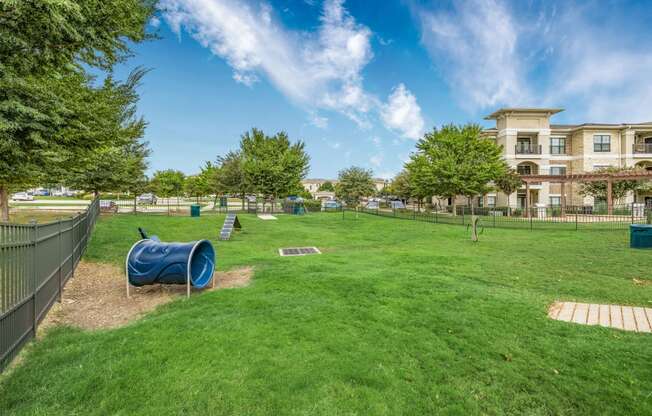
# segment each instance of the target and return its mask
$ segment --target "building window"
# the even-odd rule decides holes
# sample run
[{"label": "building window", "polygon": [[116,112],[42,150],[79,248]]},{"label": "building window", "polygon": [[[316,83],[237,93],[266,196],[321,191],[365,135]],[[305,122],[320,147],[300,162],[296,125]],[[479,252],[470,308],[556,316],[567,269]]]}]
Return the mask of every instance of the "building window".
[{"label": "building window", "polygon": [[561,206],[561,197],[559,196],[550,196],[550,206],[553,207],[557,207]]},{"label": "building window", "polygon": [[550,153],[553,154],[566,154],[566,139],[562,137],[551,137],[550,142],[551,140]]},{"label": "building window", "polygon": [[496,196],[487,196],[487,206],[491,208],[495,207],[496,205]]},{"label": "building window", "polygon": [[550,175],[566,175],[566,167],[564,166],[551,166],[550,169]]},{"label": "building window", "polygon": [[531,173],[531,166],[529,165],[518,165],[517,168],[517,173],[521,175],[530,175]]},{"label": "building window", "polygon": [[593,136],[594,148],[594,152],[610,152],[610,135],[595,135]]}]

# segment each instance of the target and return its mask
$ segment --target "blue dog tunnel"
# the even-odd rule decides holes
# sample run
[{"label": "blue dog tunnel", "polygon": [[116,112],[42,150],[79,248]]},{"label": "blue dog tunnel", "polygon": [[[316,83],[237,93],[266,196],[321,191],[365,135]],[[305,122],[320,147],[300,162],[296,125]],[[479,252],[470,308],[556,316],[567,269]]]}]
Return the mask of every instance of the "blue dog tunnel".
[{"label": "blue dog tunnel", "polygon": [[207,240],[203,240],[186,243],[163,243],[154,235],[152,238],[143,239],[135,243],[131,248],[127,256],[126,265],[126,272],[128,281],[127,290],[129,285],[138,286],[150,285],[155,283],[168,284],[187,284],[189,289],[190,285],[197,288],[204,288],[212,279],[215,267],[215,252],[211,243]]}]

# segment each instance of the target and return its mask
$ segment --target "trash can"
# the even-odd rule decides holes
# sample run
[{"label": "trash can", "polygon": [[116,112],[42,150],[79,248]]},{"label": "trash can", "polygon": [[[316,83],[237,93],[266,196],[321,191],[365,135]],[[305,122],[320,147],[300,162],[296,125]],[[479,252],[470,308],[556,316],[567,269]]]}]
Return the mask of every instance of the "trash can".
[{"label": "trash can", "polygon": [[200,215],[200,210],[201,206],[197,204],[193,204],[190,208],[191,217],[199,217]]},{"label": "trash can", "polygon": [[652,224],[630,224],[630,248],[652,248]]}]

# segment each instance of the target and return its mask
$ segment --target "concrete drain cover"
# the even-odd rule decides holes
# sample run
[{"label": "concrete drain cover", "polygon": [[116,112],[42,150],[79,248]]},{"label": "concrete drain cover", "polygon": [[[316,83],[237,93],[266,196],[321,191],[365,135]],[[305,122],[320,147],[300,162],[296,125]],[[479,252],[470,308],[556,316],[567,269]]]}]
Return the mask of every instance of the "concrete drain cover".
[{"label": "concrete drain cover", "polygon": [[322,254],[316,247],[299,247],[297,248],[283,248],[279,249],[280,256],[302,256],[314,254]]}]

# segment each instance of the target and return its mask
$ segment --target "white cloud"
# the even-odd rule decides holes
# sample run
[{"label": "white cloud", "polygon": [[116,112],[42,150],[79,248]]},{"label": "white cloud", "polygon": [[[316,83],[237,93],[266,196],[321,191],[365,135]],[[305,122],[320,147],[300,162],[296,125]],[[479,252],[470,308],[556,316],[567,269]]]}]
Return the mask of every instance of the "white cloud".
[{"label": "white cloud", "polygon": [[[276,18],[270,6],[264,4],[255,8],[245,1],[229,0],[161,0],[160,5],[164,17],[174,31],[180,34],[183,29],[214,54],[226,60],[233,69],[235,81],[251,86],[263,75],[294,102],[312,112],[318,109],[332,110],[345,115],[363,127],[370,126],[367,114],[375,105],[375,100],[363,89],[361,72],[373,56],[370,43],[371,31],[366,27],[357,23],[343,7],[343,0],[328,0],[324,1],[319,27],[312,33],[288,30]],[[317,119],[317,124],[324,125],[324,119]]]},{"label": "white cloud", "polygon": [[424,129],[424,121],[421,114],[421,109],[414,96],[403,84],[399,84],[392,92],[389,97],[387,104],[384,105],[381,114],[382,118],[387,128],[397,130],[403,137],[416,140],[420,138]]},{"label": "white cloud", "polygon": [[309,115],[310,120],[312,125],[313,125],[319,128],[325,129],[328,125],[328,118],[326,117],[321,116],[315,112],[311,112]]},{"label": "white cloud", "polygon": [[640,46],[651,43],[649,31],[641,30],[649,23],[626,7],[603,2],[588,2],[530,3],[525,7],[500,0],[471,0],[466,2],[455,2],[452,8],[437,10],[415,6],[414,11],[420,23],[423,43],[433,62],[448,81],[461,106],[471,111],[494,109],[499,106],[560,106],[568,110],[560,116],[571,122],[614,122],[649,121],[652,117],[652,84],[650,80],[650,68],[652,64],[652,51]]},{"label": "white cloud", "polygon": [[523,60],[518,52],[518,28],[510,12],[510,8],[498,0],[473,0],[465,2],[455,2],[453,10],[434,12],[424,9],[417,10],[421,25],[422,40],[432,59],[447,78],[458,96],[460,105],[470,110],[506,103],[513,105],[526,102],[530,95],[522,73]]},{"label": "white cloud", "polygon": [[156,16],[154,16],[150,19],[149,24],[150,26],[154,28],[158,28],[160,25],[160,19]]},{"label": "white cloud", "polygon": [[[608,21],[596,27],[587,10],[577,11],[572,8],[564,11],[553,23],[557,27],[545,41],[555,49],[549,87],[546,96],[546,104],[562,105],[571,111],[581,114],[585,122],[632,122],[652,120],[652,86],[650,79],[652,64],[652,52],[648,49],[640,49],[641,39],[635,38],[635,32],[622,31],[622,26],[615,21]],[[562,35],[558,31],[561,27],[568,28]]]},{"label": "white cloud", "polygon": [[382,154],[380,153],[379,153],[370,157],[369,162],[372,166],[376,167],[380,167],[384,159]]}]

